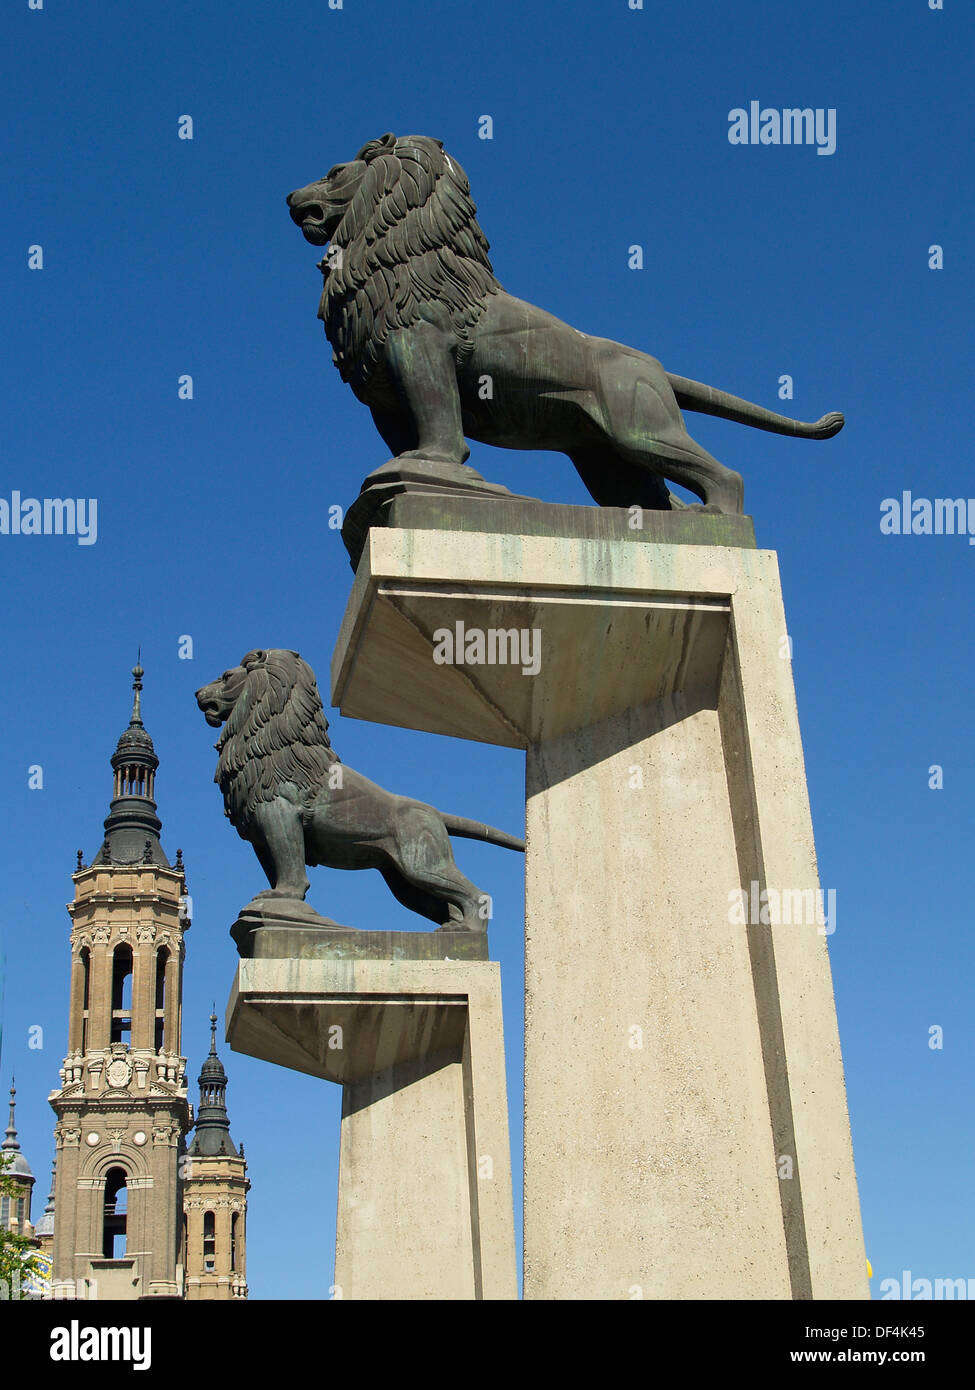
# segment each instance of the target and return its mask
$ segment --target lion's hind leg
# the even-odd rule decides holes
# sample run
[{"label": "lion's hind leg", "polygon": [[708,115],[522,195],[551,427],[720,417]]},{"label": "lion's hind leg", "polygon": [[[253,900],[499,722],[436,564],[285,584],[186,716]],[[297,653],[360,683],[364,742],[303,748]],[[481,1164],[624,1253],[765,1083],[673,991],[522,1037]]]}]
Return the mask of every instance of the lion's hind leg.
[{"label": "lion's hind leg", "polygon": [[699,497],[707,509],[734,515],[741,514],[743,507],[743,481],[740,474],[727,468],[694,441],[682,426],[665,437],[654,439],[642,448],[627,448],[624,454],[633,461],[649,457],[653,461],[651,465],[668,479],[686,488]]},{"label": "lion's hind leg", "polygon": [[635,469],[649,472],[662,483],[665,478],[693,492],[709,510],[740,515],[743,504],[743,485],[741,476],[723,465],[690,437],[670,382],[659,362],[647,355],[626,350],[603,356],[600,365],[599,400],[606,431],[615,451]]},{"label": "lion's hind leg", "polygon": [[590,446],[584,449],[573,449],[570,457],[589,493],[600,506],[626,508],[636,506],[649,510],[670,510],[671,504],[670,495],[660,471],[654,471],[645,461],[631,462],[608,444],[601,446]]},{"label": "lion's hind leg", "polygon": [[380,868],[395,896],[407,906],[445,927],[461,930],[484,931],[487,923],[478,911],[484,898],[479,889],[461,873],[454,860],[448,834],[437,812],[431,808],[417,806],[406,811],[395,827],[395,851],[386,849],[387,863]]},{"label": "lion's hind leg", "polygon": [[390,863],[380,868],[380,872],[397,901],[410,910],[442,926],[446,914],[443,900],[426,892],[409,881],[397,865]]},{"label": "lion's hind leg", "polygon": [[653,379],[634,381],[631,409],[627,412],[626,427],[615,441],[621,454],[638,466],[643,465],[694,493],[708,509],[735,514],[740,514],[744,498],[744,486],[740,475],[721,463],[689,435],[675,395],[666,376],[660,382],[655,373]]}]

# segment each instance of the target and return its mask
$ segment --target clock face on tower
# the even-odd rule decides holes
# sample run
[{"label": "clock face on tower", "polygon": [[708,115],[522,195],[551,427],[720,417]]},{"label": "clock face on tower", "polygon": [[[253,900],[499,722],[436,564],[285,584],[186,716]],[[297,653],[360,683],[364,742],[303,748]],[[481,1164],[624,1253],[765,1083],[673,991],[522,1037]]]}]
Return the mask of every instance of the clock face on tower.
[{"label": "clock face on tower", "polygon": [[106,1078],[110,1086],[119,1088],[126,1087],[131,1077],[131,1067],[127,1060],[120,1058],[116,1058],[109,1065],[106,1072]]}]

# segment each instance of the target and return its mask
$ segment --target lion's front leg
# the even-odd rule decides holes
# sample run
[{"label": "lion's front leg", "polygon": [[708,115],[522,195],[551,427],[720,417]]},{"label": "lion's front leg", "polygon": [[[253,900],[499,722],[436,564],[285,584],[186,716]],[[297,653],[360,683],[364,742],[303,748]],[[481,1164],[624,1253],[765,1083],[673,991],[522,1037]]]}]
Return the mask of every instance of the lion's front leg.
[{"label": "lion's front leg", "polygon": [[254,809],[253,816],[261,848],[256,852],[272,886],[256,895],[257,898],[284,898],[302,901],[311,885],[305,871],[304,832],[298,807],[284,797],[278,797],[271,801],[260,803]]},{"label": "lion's front leg", "polygon": [[386,362],[391,377],[404,398],[415,425],[416,448],[404,451],[398,456],[462,465],[471,454],[463,435],[460,402],[452,337],[449,330],[427,321],[390,333],[386,343]]}]

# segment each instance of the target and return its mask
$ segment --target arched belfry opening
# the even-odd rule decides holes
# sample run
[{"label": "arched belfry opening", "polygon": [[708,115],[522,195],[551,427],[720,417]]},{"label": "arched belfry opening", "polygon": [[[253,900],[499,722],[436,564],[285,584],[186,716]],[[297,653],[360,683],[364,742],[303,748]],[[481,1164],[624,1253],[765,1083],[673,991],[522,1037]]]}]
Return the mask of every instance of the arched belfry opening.
[{"label": "arched belfry opening", "polygon": [[107,1259],[119,1259],[124,1257],[126,1253],[128,1207],[127,1202],[127,1175],[123,1168],[115,1166],[106,1173],[105,1186],[103,1224],[103,1257]]},{"label": "arched belfry opening", "polygon": [[216,1269],[216,1246],[215,1215],[212,1210],[208,1210],[204,1212],[203,1229],[203,1259],[204,1271],[210,1273]]},{"label": "arched belfry opening", "polygon": [[157,1052],[163,1050],[165,1039],[166,978],[170,959],[170,951],[165,947],[161,947],[156,954],[155,992],[154,1009],[154,1047]]},{"label": "arched belfry opening", "polygon": [[125,942],[116,947],[113,955],[111,1025],[111,1043],[129,1042],[132,1024],[132,997],[133,955],[131,946]]}]

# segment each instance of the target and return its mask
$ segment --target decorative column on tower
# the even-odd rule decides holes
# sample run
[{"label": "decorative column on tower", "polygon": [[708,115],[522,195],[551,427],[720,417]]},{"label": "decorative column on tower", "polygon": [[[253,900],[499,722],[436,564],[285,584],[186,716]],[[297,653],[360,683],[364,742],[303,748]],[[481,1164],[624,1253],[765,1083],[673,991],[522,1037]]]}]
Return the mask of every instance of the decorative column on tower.
[{"label": "decorative column on tower", "polygon": [[231,1137],[226,1102],[227,1077],[216,1051],[216,1014],[210,1014],[211,1045],[199,1077],[200,1099],[194,1135],[189,1145],[184,1166],[185,1260],[186,1266],[185,1295],[188,1300],[221,1300],[246,1298],[246,1243],[247,1181],[243,1145],[238,1152]]},{"label": "decorative column on tower", "polygon": [[114,789],[103,843],[91,866],[84,864],[79,850],[74,901],[70,903],[72,962],[68,1049],[61,1072],[62,1086],[48,1097],[56,1115],[56,1211],[53,1282],[55,1297],[139,1298],[181,1296],[182,1213],[179,1163],[189,1119],[180,1017],[184,933],[190,926],[181,851],[172,867],[160,843],[154,789],[158,759],[141,717],[142,667],[135,666],[133,714],[112,758]]}]

